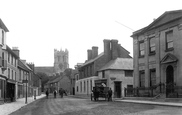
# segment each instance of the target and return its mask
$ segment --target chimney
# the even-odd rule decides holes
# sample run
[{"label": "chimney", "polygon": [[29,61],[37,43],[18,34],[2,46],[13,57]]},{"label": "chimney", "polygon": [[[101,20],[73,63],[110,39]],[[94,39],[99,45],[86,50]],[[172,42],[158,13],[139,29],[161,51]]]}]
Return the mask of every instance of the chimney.
[{"label": "chimney", "polygon": [[112,39],[111,42],[111,59],[113,60],[117,58],[118,56],[118,50],[117,52],[118,44],[118,40]]},{"label": "chimney", "polygon": [[34,65],[35,64],[31,63],[26,64],[33,70],[34,73]]},{"label": "chimney", "polygon": [[110,41],[111,40],[105,39],[103,40],[104,44],[104,55],[106,55],[107,59],[107,61],[110,61],[111,59],[111,51],[110,46],[111,48]]},{"label": "chimney", "polygon": [[12,51],[19,57],[19,51],[18,47],[12,47]]},{"label": "chimney", "polygon": [[97,46],[93,46],[92,49],[92,59],[98,56],[98,47]]},{"label": "chimney", "polygon": [[92,60],[92,50],[88,49],[90,50],[87,50],[87,54],[88,60],[87,58],[88,62],[91,58]]}]

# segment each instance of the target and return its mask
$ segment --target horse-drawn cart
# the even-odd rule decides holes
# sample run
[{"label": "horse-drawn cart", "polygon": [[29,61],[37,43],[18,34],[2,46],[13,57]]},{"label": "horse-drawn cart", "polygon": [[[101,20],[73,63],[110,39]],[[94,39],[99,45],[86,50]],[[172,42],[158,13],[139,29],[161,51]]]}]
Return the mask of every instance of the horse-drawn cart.
[{"label": "horse-drawn cart", "polygon": [[106,101],[108,97],[108,93],[109,87],[104,87],[100,86],[102,87],[93,87],[93,90],[91,94],[91,101],[94,100],[96,101],[100,99],[98,98],[105,98]]}]

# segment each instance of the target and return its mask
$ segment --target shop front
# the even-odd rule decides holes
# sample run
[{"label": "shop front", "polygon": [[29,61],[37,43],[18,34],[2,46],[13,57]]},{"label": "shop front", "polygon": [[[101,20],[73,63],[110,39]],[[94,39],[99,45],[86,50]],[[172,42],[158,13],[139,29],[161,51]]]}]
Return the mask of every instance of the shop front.
[{"label": "shop front", "polygon": [[16,90],[15,83],[16,85],[15,81],[11,80],[7,80],[7,85],[6,90],[7,88],[6,93],[6,101],[11,102],[15,101],[16,97],[15,96],[15,92]]}]

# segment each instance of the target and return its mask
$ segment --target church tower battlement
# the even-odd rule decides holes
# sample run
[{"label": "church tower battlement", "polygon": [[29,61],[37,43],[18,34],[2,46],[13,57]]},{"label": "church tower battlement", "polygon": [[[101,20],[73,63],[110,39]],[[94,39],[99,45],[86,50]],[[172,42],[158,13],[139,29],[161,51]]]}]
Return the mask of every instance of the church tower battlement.
[{"label": "church tower battlement", "polygon": [[68,61],[69,57],[69,53],[67,49],[64,50],[60,49],[60,51],[56,49],[54,49],[54,69],[55,73],[65,72],[63,71],[68,68],[69,68],[69,62]]}]

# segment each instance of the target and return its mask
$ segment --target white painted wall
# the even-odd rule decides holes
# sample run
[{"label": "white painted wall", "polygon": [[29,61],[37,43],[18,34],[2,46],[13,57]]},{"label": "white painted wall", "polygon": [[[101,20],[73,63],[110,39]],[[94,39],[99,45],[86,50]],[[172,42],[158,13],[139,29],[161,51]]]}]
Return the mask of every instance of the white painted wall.
[{"label": "white painted wall", "polygon": [[[93,76],[88,78],[77,80],[75,84],[75,94],[81,94],[90,95],[91,93],[91,89],[95,86],[95,80],[99,79],[98,78],[98,76]],[[84,88],[84,81],[85,83],[85,91]],[[81,84],[82,81],[82,87],[81,87],[80,83]],[[78,86],[78,90],[77,92],[77,88]],[[92,86],[92,88],[90,87]],[[92,85],[91,84],[92,82]]]}]

